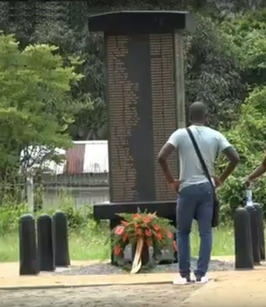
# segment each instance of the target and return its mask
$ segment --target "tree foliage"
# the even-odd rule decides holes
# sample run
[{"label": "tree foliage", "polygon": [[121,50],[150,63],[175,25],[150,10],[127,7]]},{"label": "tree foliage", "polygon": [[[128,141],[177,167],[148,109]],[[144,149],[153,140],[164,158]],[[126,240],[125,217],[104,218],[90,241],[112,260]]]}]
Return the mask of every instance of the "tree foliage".
[{"label": "tree foliage", "polygon": [[187,105],[194,101],[202,101],[208,105],[210,114],[210,125],[216,127],[222,122],[226,127],[230,127],[231,123],[236,119],[239,107],[245,96],[245,87],[242,83],[240,66],[238,61],[234,54],[228,49],[226,40],[221,36],[217,27],[211,19],[198,14],[196,20],[197,27],[195,32],[192,36],[188,38],[190,42],[186,52],[186,93]]},{"label": "tree foliage", "polygon": [[103,127],[106,122],[106,115],[104,99],[104,68],[103,39],[102,35],[89,32],[87,25],[76,29],[71,29],[64,21],[51,23],[49,22],[38,25],[32,38],[34,42],[53,44],[59,47],[58,51],[64,59],[65,65],[69,65],[69,58],[78,56],[84,63],[78,69],[84,76],[83,80],[78,85],[72,87],[72,93],[73,97],[83,103],[83,106],[78,114],[76,115],[74,123],[70,127],[70,132],[73,138],[84,140],[97,138],[99,129]]},{"label": "tree foliage", "polygon": [[266,40],[265,36],[266,32],[266,10],[262,10],[257,12],[250,12],[244,15],[236,16],[232,16],[226,19],[221,25],[221,33],[226,38],[229,43],[228,47],[232,50],[240,62],[243,72],[243,78],[251,87],[265,83],[266,77],[266,62],[265,58],[266,48]]},{"label": "tree foliage", "polygon": [[15,35],[20,44],[20,48],[25,48],[28,44],[43,43],[58,46],[57,53],[63,57],[65,67],[70,65],[69,58],[79,56],[84,63],[78,67],[77,73],[81,73],[85,76],[78,86],[72,86],[72,97],[83,104],[69,128],[69,132],[73,139],[92,139],[99,138],[99,132],[105,126],[106,120],[106,115],[104,99],[103,39],[101,35],[88,32],[87,11],[87,2],[36,2],[32,3],[22,2],[0,3],[0,8],[3,12],[1,22],[2,29],[8,34],[11,33]]},{"label": "tree foliage", "polygon": [[[242,202],[244,188],[242,179],[250,172],[261,163],[264,156],[266,133],[266,115],[265,111],[266,99],[266,72],[265,68],[266,50],[266,41],[265,37],[266,31],[265,23],[266,19],[266,12],[262,10],[258,12],[249,12],[243,15],[232,15],[221,24],[220,28],[222,35],[227,40],[228,46],[238,59],[241,66],[241,70],[242,82],[246,84],[249,90],[248,95],[241,107],[238,116],[238,120],[233,123],[230,130],[224,132],[231,142],[236,148],[240,154],[241,160],[241,164],[234,173],[221,191],[221,195],[223,199],[225,215]],[[266,185],[264,179],[255,184],[254,191],[255,200],[265,205],[266,201],[265,191]],[[220,168],[224,165],[224,161],[220,161]]]},{"label": "tree foliage", "polygon": [[58,47],[41,44],[35,45],[28,45],[25,49],[21,51],[18,43],[12,35],[6,35],[0,34],[0,86],[1,90],[0,103],[0,166],[2,178],[5,178],[10,168],[19,167],[23,165],[30,168],[31,155],[24,155],[23,160],[20,160],[20,154],[23,149],[26,153],[29,148],[46,147],[51,155],[57,147],[64,148],[71,146],[70,138],[67,131],[69,125],[73,120],[75,114],[79,109],[79,103],[74,101],[71,96],[71,84],[77,84],[83,75],[75,73],[75,65],[64,67],[62,56],[54,54]]}]

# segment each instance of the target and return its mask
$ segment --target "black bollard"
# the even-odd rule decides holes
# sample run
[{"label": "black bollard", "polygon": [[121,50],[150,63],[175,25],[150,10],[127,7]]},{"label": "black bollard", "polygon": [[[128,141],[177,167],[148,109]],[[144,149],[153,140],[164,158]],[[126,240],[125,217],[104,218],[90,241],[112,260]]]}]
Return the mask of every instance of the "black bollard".
[{"label": "black bollard", "polygon": [[256,203],[253,204],[257,211],[258,227],[259,235],[260,243],[259,241],[260,252],[260,256],[261,260],[265,260],[265,242],[264,231],[263,214],[263,210],[260,204]]},{"label": "black bollard", "polygon": [[40,271],[54,271],[55,269],[54,251],[53,248],[52,226],[52,220],[50,216],[46,214],[43,214],[38,217],[37,222],[38,244],[38,253],[39,259]]},{"label": "black bollard", "polygon": [[37,255],[36,235],[35,222],[33,216],[29,214],[24,214],[26,215],[21,216],[19,223],[19,246],[20,262],[20,266],[19,275],[37,275],[39,272],[39,267]]},{"label": "black bollard", "polygon": [[252,242],[251,236],[250,217],[248,211],[244,208],[238,208],[235,213],[234,220],[235,245],[235,269],[253,269],[253,263]]},{"label": "black bollard", "polygon": [[251,237],[252,245],[253,257],[254,265],[260,265],[260,259],[261,261],[260,254],[260,240],[259,233],[258,220],[259,222],[258,216],[258,212],[254,206],[245,206],[246,209],[249,213],[250,217],[250,221]]},{"label": "black bollard", "polygon": [[70,264],[69,250],[68,239],[68,227],[67,218],[64,212],[56,212],[53,217],[53,233],[54,243],[55,259],[55,263],[56,267],[68,267]]}]

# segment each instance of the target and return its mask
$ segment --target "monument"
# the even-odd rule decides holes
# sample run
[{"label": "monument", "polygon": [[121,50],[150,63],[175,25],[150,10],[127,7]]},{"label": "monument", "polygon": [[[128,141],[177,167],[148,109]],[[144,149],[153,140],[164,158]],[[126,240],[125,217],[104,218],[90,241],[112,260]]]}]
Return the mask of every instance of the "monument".
[{"label": "monument", "polygon": [[[153,202],[175,201],[176,195],[169,187],[160,168],[157,158],[160,149],[173,131],[185,125],[184,71],[183,64],[183,31],[194,30],[193,16],[187,12],[165,11],[123,11],[106,13],[89,17],[89,30],[104,32],[106,59],[106,77],[109,132],[109,175],[110,203]],[[178,177],[178,159],[177,154],[173,154],[169,161],[170,166],[174,176]]]},{"label": "monument", "polygon": [[[189,12],[166,11],[121,11],[89,16],[89,31],[104,32],[104,37],[106,60],[106,94],[108,110],[108,121],[109,139],[108,137],[110,203],[97,204],[93,206],[94,216],[97,220],[104,219],[109,219],[111,229],[118,225],[122,219],[116,214],[123,213],[136,213],[138,209],[142,211],[157,212],[158,216],[167,218],[176,224],[176,195],[169,187],[160,168],[157,158],[159,151],[173,131],[178,128],[185,127],[186,122],[185,115],[183,49],[183,32],[193,30],[194,26],[193,17]],[[178,157],[177,153],[171,156],[169,163],[174,176],[178,177]],[[177,254],[164,258],[167,262],[177,258]],[[116,264],[112,254],[112,264]]]}]

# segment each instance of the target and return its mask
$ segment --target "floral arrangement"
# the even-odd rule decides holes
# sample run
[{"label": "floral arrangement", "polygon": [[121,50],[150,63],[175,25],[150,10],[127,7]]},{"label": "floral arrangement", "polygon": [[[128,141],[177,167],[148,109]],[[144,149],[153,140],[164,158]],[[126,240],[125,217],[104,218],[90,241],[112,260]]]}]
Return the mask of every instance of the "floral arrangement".
[{"label": "floral arrangement", "polygon": [[167,250],[171,253],[177,251],[177,247],[176,242],[174,239],[175,228],[171,225],[169,220],[157,216],[156,213],[151,214],[149,213],[137,213],[135,214],[124,214],[118,215],[123,218],[121,224],[113,229],[111,237],[112,241],[112,246],[114,253],[114,257],[118,264],[120,260],[123,259],[125,247],[129,244],[133,245],[138,243],[138,242],[142,241],[141,250],[145,244],[149,247],[153,246],[154,249],[159,250]]}]

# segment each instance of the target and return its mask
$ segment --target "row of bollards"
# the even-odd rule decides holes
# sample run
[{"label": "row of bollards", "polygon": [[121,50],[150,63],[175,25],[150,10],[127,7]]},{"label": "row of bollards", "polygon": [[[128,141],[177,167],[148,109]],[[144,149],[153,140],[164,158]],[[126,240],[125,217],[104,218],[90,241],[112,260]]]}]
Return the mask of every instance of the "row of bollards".
[{"label": "row of bollards", "polygon": [[40,215],[37,219],[37,241],[36,238],[36,233],[35,220],[33,216],[29,214],[24,215],[20,218],[19,227],[20,272],[20,275],[36,275],[41,271],[54,271],[56,267],[68,267],[70,263],[68,241],[68,235],[67,216],[62,212],[57,212],[51,218],[49,215],[45,214]]},{"label": "row of bollards", "polygon": [[264,232],[263,215],[263,211],[260,205],[255,203],[252,205],[241,208],[238,208],[235,213],[234,223],[235,241],[235,269],[253,269],[255,265],[260,265],[261,260],[265,260],[265,253]]}]

